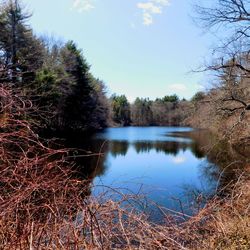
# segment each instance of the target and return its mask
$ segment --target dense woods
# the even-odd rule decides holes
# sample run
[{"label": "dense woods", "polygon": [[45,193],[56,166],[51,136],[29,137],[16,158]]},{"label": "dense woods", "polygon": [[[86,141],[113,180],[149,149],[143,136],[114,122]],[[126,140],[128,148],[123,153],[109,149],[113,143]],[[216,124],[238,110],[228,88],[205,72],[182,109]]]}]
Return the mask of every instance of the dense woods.
[{"label": "dense woods", "polygon": [[126,97],[123,95],[121,96],[115,96],[111,97],[112,114],[112,118],[115,123],[119,125],[146,126],[176,126],[185,125],[185,119],[191,114],[192,102],[188,101],[184,99],[181,101],[177,95],[172,95],[166,96],[162,98],[158,98],[153,101],[148,98],[138,98],[131,104],[129,104]]},{"label": "dense woods", "polygon": [[105,95],[105,87],[103,82],[93,76],[90,72],[90,67],[84,57],[82,52],[72,40],[64,44],[56,43],[47,39],[37,37],[27,23],[29,15],[25,13],[19,2],[8,1],[1,6],[0,21],[1,32],[0,43],[0,82],[8,84],[12,84],[14,88],[21,89],[22,95],[33,102],[37,110],[30,114],[29,119],[33,120],[37,127],[54,131],[81,131],[101,129],[107,126],[108,108],[107,99]]}]

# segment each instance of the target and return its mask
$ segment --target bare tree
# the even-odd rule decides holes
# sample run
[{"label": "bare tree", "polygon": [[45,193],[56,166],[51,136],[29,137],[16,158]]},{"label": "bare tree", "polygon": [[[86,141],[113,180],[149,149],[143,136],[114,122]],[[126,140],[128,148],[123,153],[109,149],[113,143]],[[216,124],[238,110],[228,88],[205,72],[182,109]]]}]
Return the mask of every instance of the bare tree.
[{"label": "bare tree", "polygon": [[213,71],[219,78],[217,88],[210,91],[209,95],[210,103],[216,111],[216,115],[220,117],[221,121],[227,121],[230,125],[225,134],[230,134],[236,127],[241,126],[245,129],[249,130],[248,122],[250,110],[250,0],[217,0],[215,1],[211,1],[205,6],[196,6],[196,12],[198,13],[199,23],[205,30],[216,30],[217,34],[221,34],[222,38],[222,42],[213,52],[215,57],[214,61],[208,65],[206,65],[204,70]]},{"label": "bare tree", "polygon": [[217,0],[212,2],[212,6],[196,6],[196,11],[199,15],[200,23],[204,28],[209,29],[216,27],[221,27],[233,30],[233,41],[243,38],[250,38],[250,0]]}]

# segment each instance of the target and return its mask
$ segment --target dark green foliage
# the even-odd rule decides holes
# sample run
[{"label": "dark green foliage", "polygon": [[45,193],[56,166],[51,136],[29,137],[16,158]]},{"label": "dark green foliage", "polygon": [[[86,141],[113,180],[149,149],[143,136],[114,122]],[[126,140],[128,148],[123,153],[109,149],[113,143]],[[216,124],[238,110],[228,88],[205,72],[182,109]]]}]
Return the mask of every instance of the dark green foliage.
[{"label": "dark green foliage", "polygon": [[69,76],[71,87],[71,92],[67,95],[65,99],[65,103],[63,113],[63,126],[66,128],[70,128],[79,130],[86,129],[90,125],[91,121],[91,115],[94,109],[95,105],[94,101],[91,96],[92,87],[90,86],[89,67],[81,54],[81,51],[77,49],[75,44],[71,41],[64,46],[61,51],[62,63],[66,72]]},{"label": "dark green foliage", "polygon": [[105,94],[105,84],[100,80],[93,77],[92,78],[91,86],[93,89],[91,96],[95,104],[95,107],[92,114],[92,123],[96,129],[100,129],[104,128],[108,126],[108,122],[110,118],[110,114],[109,105],[107,98]]},{"label": "dark green foliage", "polygon": [[111,98],[111,105],[112,113],[112,117],[114,121],[115,122],[122,125],[122,126],[126,126],[130,125],[131,121],[130,112],[130,105],[125,95],[117,96],[118,95],[113,95]]},{"label": "dark green foliage", "polygon": [[179,97],[175,94],[174,95],[166,96],[162,98],[162,101],[166,103],[167,102],[175,103],[179,101]]},{"label": "dark green foliage", "polygon": [[101,81],[96,79],[90,74],[89,69],[90,68],[82,54],[82,53],[72,41],[70,41],[60,48],[53,46],[51,50],[48,49],[47,59],[43,65],[43,69],[36,74],[36,81],[33,83],[39,88],[35,88],[35,92],[41,91],[39,107],[50,107],[52,118],[43,122],[51,129],[63,131],[82,131],[100,129],[107,126],[108,111],[108,107],[104,91],[104,85]]},{"label": "dark green foliage", "polygon": [[44,49],[41,41],[34,36],[32,31],[26,23],[30,15],[24,13],[18,1],[17,0],[14,4],[11,0],[6,2],[8,3],[2,4],[0,14],[0,28],[1,32],[0,41],[0,60],[1,68],[7,70],[11,71],[11,75],[6,74],[1,76],[1,81],[6,81],[6,78],[10,80],[15,81],[16,79],[20,81],[26,78],[34,77],[34,75],[27,73],[38,69],[42,64]]},{"label": "dark green foliage", "polygon": [[72,40],[63,45],[52,44],[48,41],[36,38],[26,22],[30,15],[24,13],[19,1],[8,1],[1,6],[0,13],[0,27],[1,31],[0,42],[0,78],[1,82],[22,83],[17,86],[21,87],[24,95],[31,99],[36,108],[28,118],[33,120],[41,128],[45,128],[53,131],[70,132],[94,130],[103,128],[107,126],[107,120],[109,112],[107,101],[104,91],[104,83],[93,77],[90,72],[90,67],[86,61],[81,51]]}]

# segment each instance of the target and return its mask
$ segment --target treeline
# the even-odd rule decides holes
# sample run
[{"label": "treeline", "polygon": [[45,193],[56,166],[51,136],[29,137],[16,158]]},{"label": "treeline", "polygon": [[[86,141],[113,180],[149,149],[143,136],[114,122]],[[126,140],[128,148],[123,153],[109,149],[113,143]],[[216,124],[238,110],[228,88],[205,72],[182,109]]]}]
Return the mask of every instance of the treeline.
[{"label": "treeline", "polygon": [[139,126],[176,126],[185,125],[185,121],[190,114],[192,109],[194,98],[190,101],[184,99],[180,100],[180,98],[176,95],[172,95],[166,96],[162,98],[158,98],[153,101],[148,98],[137,98],[131,105],[128,101],[125,95],[118,96],[113,94],[110,101],[111,102],[112,118],[115,123],[119,125],[126,126],[130,125]]},{"label": "treeline", "polygon": [[6,1],[0,7],[0,28],[1,32],[0,39],[0,82],[8,85],[12,85],[14,90],[20,90],[23,96],[32,101],[34,108],[27,118],[40,128],[55,131],[81,131],[101,129],[107,126],[108,109],[109,109],[103,82],[93,76],[90,72],[90,67],[83,55],[82,52],[72,40],[65,43],[53,42],[53,40],[48,38],[40,38],[35,35],[33,31],[27,23],[30,15],[26,14],[19,1]]}]

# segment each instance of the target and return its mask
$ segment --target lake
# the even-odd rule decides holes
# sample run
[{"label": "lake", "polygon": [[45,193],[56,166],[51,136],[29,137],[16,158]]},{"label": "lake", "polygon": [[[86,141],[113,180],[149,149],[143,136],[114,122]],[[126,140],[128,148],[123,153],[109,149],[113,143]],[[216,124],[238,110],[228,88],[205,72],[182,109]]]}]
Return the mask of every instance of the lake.
[{"label": "lake", "polygon": [[[93,180],[92,194],[97,196],[108,190],[116,190],[124,194],[139,194],[143,195],[148,204],[147,209],[151,209],[156,204],[166,208],[191,215],[196,212],[197,207],[204,206],[206,198],[214,194],[218,184],[218,170],[217,165],[208,159],[205,148],[206,140],[210,138],[208,132],[200,131],[195,131],[191,128],[183,127],[125,127],[123,128],[109,128],[95,135],[91,140],[91,146],[88,150],[104,153],[98,159],[94,158],[88,164],[92,166],[89,174]],[[160,218],[158,212],[154,212],[153,218]]]}]

